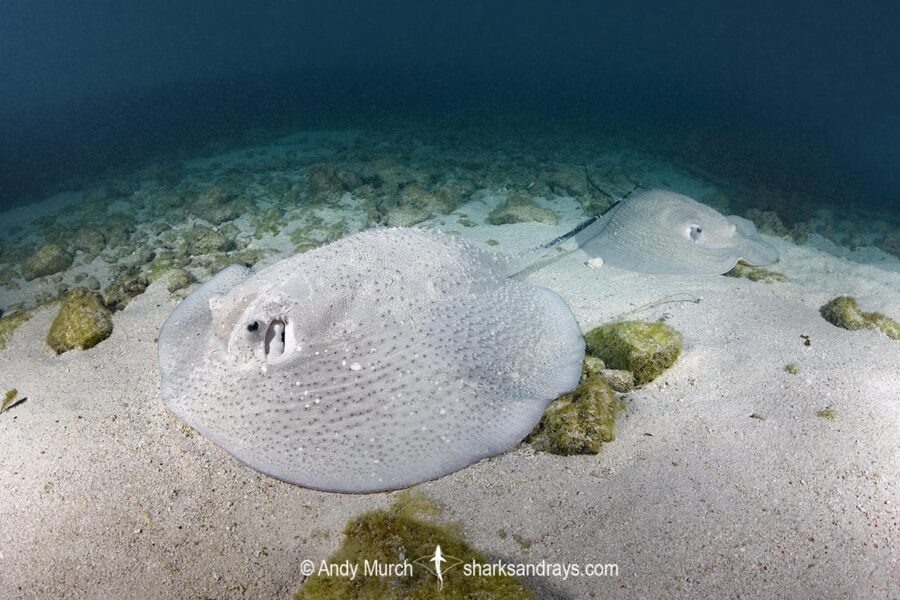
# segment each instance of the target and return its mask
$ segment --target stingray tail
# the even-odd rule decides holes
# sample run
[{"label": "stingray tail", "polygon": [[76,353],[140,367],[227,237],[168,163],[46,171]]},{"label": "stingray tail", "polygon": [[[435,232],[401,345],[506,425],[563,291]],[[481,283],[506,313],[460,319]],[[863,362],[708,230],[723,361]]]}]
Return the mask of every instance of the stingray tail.
[{"label": "stingray tail", "polygon": [[605,215],[622,201],[626,199],[639,188],[641,184],[637,184],[621,198],[617,199],[605,210],[583,221],[567,232],[550,241],[528,250],[512,259],[508,272],[508,276],[522,278],[567,255],[581,247],[587,242],[597,236],[606,224]]}]

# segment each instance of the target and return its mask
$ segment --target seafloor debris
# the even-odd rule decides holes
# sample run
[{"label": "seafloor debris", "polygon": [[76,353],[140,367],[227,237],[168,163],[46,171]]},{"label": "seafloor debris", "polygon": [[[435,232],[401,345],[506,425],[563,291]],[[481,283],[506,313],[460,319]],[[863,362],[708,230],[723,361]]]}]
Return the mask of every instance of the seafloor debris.
[{"label": "seafloor debris", "polygon": [[[339,598],[368,598],[407,599],[424,598],[498,600],[508,598],[532,598],[532,594],[519,579],[501,574],[481,577],[466,576],[460,564],[488,565],[488,558],[465,541],[457,526],[438,523],[435,519],[442,509],[435,502],[423,496],[403,493],[390,508],[365,513],[350,521],[345,528],[343,545],[326,562],[313,564],[314,569],[295,596],[295,600],[309,600]],[[382,565],[386,570],[377,574],[364,572],[365,563]],[[350,578],[338,570],[357,566],[356,577]]]},{"label": "seafloor debris", "polygon": [[732,269],[723,275],[736,278],[743,278],[755,282],[775,283],[786,282],[788,279],[782,273],[750,265],[740,260]]},{"label": "seafloor debris", "polygon": [[900,339],[900,323],[878,312],[867,312],[860,309],[855,298],[848,296],[840,296],[831,300],[820,308],[820,313],[824,319],[836,326],[849,330],[879,329],[889,337],[895,340]]},{"label": "seafloor debris", "polygon": [[650,323],[639,321],[621,321],[596,327],[585,335],[588,355],[602,359],[610,368],[627,370],[634,374],[635,385],[643,385],[650,382],[675,363],[682,350],[682,335],[677,331],[664,323]]},{"label": "seafloor debris", "polygon": [[[581,380],[576,390],[559,398],[550,404],[541,421],[529,437],[529,442],[537,449],[561,455],[584,454],[597,454],[604,443],[614,440],[616,416],[623,409],[623,405],[610,385],[603,376],[602,362],[587,356],[583,369]],[[602,368],[596,368],[596,363]]]},{"label": "seafloor debris", "polygon": [[2,402],[0,402],[0,414],[1,414],[25,401],[27,398],[19,395],[17,389],[13,389],[8,391],[4,394]]}]

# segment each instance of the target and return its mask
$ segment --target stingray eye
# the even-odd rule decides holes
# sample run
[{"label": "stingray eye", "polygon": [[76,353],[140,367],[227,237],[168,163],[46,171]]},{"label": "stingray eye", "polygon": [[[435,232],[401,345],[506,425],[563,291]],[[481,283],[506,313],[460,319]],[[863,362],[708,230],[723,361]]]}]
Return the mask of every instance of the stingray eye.
[{"label": "stingray eye", "polygon": [[690,227],[689,236],[694,242],[698,242],[701,236],[703,231],[701,227],[697,225],[693,225]]},{"label": "stingray eye", "polygon": [[254,332],[258,330],[260,325],[259,321],[255,320],[251,321],[247,324],[247,331],[252,332]]}]

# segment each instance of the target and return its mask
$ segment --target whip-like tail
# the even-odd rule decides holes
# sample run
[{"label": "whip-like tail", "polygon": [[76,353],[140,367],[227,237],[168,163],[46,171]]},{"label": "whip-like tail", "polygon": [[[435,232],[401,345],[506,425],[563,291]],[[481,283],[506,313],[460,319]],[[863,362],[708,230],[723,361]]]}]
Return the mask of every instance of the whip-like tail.
[{"label": "whip-like tail", "polygon": [[548,242],[526,251],[512,259],[508,272],[510,277],[524,277],[572,252],[594,237],[599,234],[605,224],[604,216],[622,201],[629,197],[639,188],[641,184],[636,184],[629,192],[617,199],[605,210],[585,220],[567,232]]}]

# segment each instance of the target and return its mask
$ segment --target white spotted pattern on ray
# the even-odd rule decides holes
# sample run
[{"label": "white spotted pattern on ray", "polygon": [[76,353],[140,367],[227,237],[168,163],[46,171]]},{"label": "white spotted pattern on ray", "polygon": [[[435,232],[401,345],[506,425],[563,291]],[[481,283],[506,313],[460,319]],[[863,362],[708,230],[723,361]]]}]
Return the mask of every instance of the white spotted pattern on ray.
[{"label": "white spotted pattern on ray", "polygon": [[581,243],[581,248],[591,256],[603,258],[604,264],[633,271],[663,274],[720,274],[731,270],[739,260],[758,266],[772,264],[779,259],[779,252],[761,238],[752,222],[737,216],[726,217],[711,208],[683,195],[667,191],[653,190],[622,201],[605,216],[594,237]]},{"label": "white spotted pattern on ray", "polygon": [[168,319],[158,339],[163,401],[177,416],[251,467],[294,484],[331,491],[366,492],[403,487],[450,473],[471,463],[502,452],[519,442],[537,424],[549,402],[577,386],[584,352],[580,328],[563,300],[552,291],[505,278],[507,259],[447,235],[426,230],[384,229],[360,233],[304,254],[295,255],[254,274],[248,269],[230,266],[184,300]]}]

